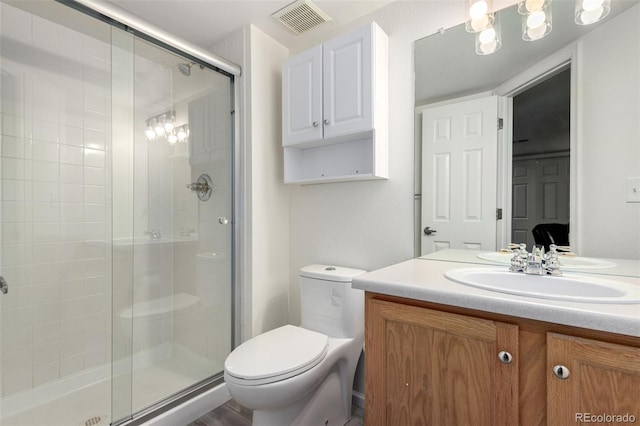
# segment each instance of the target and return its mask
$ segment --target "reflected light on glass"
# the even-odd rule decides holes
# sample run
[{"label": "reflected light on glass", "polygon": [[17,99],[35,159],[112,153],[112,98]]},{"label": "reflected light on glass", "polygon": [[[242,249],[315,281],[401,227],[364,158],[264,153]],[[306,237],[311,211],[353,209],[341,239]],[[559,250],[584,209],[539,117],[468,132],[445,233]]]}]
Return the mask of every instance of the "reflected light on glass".
[{"label": "reflected light on glass", "polygon": [[[551,17],[551,0],[540,1],[534,0],[528,0],[519,2],[519,12],[523,15],[522,22],[522,38],[526,41],[533,41],[541,39],[550,33],[552,28]],[[538,9],[534,11],[534,7],[538,7]]]},{"label": "reflected light on glass", "polygon": [[492,4],[492,0],[467,0],[467,20],[465,25],[466,31],[473,33],[479,32],[491,26],[492,22],[492,15],[491,10]]},{"label": "reflected light on glass", "polygon": [[145,134],[148,140],[154,140],[156,137],[156,133],[154,129],[155,125],[156,125],[155,120],[156,119],[152,119],[147,121],[147,128],[145,132]]},{"label": "reflected light on glass", "polygon": [[497,51],[501,46],[499,26],[497,21],[494,16],[493,20],[493,26],[486,29],[476,34],[476,53],[480,55],[486,55],[491,54]]},{"label": "reflected light on glass", "polygon": [[168,143],[172,145],[176,143],[178,140],[178,138],[176,134],[172,133],[170,133],[167,138]]},{"label": "reflected light on glass", "polygon": [[171,133],[174,129],[175,123],[175,116],[171,115],[168,119],[167,118],[164,124],[164,128],[167,133]]}]

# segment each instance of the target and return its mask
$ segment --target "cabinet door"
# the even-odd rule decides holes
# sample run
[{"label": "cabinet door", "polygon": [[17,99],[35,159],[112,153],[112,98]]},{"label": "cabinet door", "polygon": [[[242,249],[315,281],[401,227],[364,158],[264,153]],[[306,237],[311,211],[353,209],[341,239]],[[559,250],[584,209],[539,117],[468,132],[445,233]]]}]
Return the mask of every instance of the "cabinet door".
[{"label": "cabinet door", "polygon": [[[640,420],[640,348],[631,347],[552,333],[547,333],[547,366],[548,370],[547,383],[548,425],[573,425],[581,423],[615,424],[634,423],[628,419],[632,415],[636,421]],[[569,376],[560,380],[553,371],[555,366],[562,366],[564,374]],[[595,416],[603,416],[602,420]]]},{"label": "cabinet door", "polygon": [[330,41],[324,44],[323,52],[324,134],[324,139],[373,129],[372,78],[373,61],[372,46],[372,26],[366,27]]},{"label": "cabinet door", "polygon": [[[366,425],[485,425],[489,426],[518,424],[518,326],[383,301],[370,299],[366,306]],[[508,351],[512,357],[511,363],[502,363],[498,355],[500,351]]]},{"label": "cabinet door", "polygon": [[283,145],[287,146],[322,139],[323,135],[322,116],[322,46],[318,46],[290,58],[283,65],[282,83],[283,89]]}]

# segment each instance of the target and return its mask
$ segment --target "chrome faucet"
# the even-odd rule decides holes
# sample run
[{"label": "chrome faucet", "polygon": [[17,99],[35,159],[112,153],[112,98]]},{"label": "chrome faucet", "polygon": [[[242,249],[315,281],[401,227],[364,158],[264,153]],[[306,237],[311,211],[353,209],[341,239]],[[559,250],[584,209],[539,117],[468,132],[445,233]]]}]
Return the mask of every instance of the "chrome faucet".
[{"label": "chrome faucet", "polygon": [[150,231],[146,231],[145,230],[144,235],[149,235],[150,237],[150,239],[155,240],[160,239],[162,238],[161,231],[160,229],[151,229]]},{"label": "chrome faucet", "polygon": [[562,274],[559,268],[559,264],[557,246],[553,244],[549,245],[549,253],[544,253],[544,248],[539,248],[534,246],[531,253],[527,252],[525,243],[521,243],[517,248],[513,250],[513,256],[510,263],[511,265],[509,269],[512,272],[523,272],[532,275],[544,275],[561,276]]}]

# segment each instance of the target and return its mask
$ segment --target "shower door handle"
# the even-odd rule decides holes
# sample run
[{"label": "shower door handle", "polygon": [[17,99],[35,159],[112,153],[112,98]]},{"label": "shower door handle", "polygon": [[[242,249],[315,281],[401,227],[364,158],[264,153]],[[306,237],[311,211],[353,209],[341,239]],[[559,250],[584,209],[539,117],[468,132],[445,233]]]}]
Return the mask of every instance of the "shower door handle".
[{"label": "shower door handle", "polygon": [[8,284],[4,278],[5,277],[0,276],[0,292],[3,294],[7,294],[8,292]]}]

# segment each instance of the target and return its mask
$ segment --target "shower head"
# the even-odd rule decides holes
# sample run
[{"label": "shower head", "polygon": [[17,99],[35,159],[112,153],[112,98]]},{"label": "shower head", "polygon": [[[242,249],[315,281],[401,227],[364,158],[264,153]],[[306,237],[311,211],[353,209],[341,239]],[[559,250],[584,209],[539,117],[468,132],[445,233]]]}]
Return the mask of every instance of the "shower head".
[{"label": "shower head", "polygon": [[179,70],[183,75],[188,77],[189,76],[191,75],[191,67],[195,64],[193,63],[187,63],[189,64],[183,63],[181,63],[177,65],[177,66]]}]

